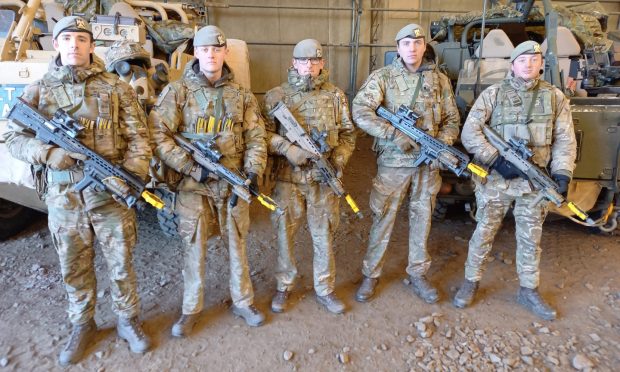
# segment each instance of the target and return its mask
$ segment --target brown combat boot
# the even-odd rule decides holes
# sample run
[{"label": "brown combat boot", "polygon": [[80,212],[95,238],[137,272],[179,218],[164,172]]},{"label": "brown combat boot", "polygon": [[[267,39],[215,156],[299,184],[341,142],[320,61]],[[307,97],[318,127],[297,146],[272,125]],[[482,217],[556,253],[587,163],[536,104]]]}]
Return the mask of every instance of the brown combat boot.
[{"label": "brown combat boot", "polygon": [[171,330],[172,336],[177,337],[181,337],[179,338],[185,337],[191,333],[195,325],[199,321],[200,312],[195,314],[182,314],[181,316],[173,326]]},{"label": "brown combat boot", "polygon": [[95,321],[92,319],[86,323],[72,326],[72,331],[69,340],[59,355],[58,359],[61,366],[66,366],[77,363],[83,356],[84,352],[96,334],[97,327]]},{"label": "brown combat boot", "polygon": [[368,302],[374,297],[375,293],[376,286],[378,282],[378,278],[371,278],[364,276],[363,280],[356,294],[356,301],[361,302]]},{"label": "brown combat boot", "polygon": [[479,282],[475,282],[465,279],[456,294],[453,300],[453,305],[458,308],[462,309],[467,307],[471,305],[473,301],[479,286]]},{"label": "brown combat boot", "polygon": [[420,298],[424,301],[429,304],[435,304],[438,300],[438,293],[436,289],[429,283],[425,276],[410,276],[411,283],[413,292]]},{"label": "brown combat boot", "polygon": [[316,295],[317,303],[318,301],[322,305],[330,312],[336,314],[340,314],[344,313],[346,308],[343,302],[336,296],[334,292],[327,295],[323,296]]},{"label": "brown combat boot", "polygon": [[145,353],[150,347],[150,339],[143,331],[141,324],[137,317],[127,318],[119,317],[117,325],[117,332],[118,336],[128,342],[130,349],[133,353]]},{"label": "brown combat boot", "polygon": [[271,310],[275,313],[282,313],[286,311],[288,307],[288,300],[290,293],[289,291],[285,290],[283,291],[276,291],[276,294],[273,296],[271,306]]},{"label": "brown combat boot", "polygon": [[518,294],[518,303],[525,307],[528,310],[532,312],[539,317],[545,320],[555,320],[557,316],[556,310],[555,310],[550,306],[541,298],[539,293],[537,289],[532,289],[524,287],[520,287]]},{"label": "brown combat boot", "polygon": [[238,307],[233,305],[232,309],[232,313],[244,319],[249,326],[256,327],[260,326],[264,324],[265,318],[264,314],[259,310],[253,305],[254,304],[244,307]]}]

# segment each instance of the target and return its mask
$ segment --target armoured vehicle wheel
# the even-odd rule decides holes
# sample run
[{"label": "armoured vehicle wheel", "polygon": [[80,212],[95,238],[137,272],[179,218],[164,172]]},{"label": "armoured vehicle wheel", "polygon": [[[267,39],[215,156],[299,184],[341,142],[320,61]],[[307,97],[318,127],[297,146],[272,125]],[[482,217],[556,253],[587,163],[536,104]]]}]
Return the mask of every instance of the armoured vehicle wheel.
[{"label": "armoured vehicle wheel", "polygon": [[31,209],[4,199],[0,199],[0,240],[4,240],[22,230],[32,221],[32,218],[37,212]]},{"label": "armoured vehicle wheel", "polygon": [[433,210],[432,217],[433,222],[434,221],[442,221],[445,219],[448,208],[448,203],[443,202],[437,199],[435,207]]},{"label": "armoured vehicle wheel", "polygon": [[175,194],[168,190],[162,189],[155,189],[155,193],[159,198],[163,200],[167,208],[161,209],[157,211],[157,216],[160,227],[166,236],[170,237],[174,237],[177,235],[178,223],[178,216],[173,212],[175,201]]}]

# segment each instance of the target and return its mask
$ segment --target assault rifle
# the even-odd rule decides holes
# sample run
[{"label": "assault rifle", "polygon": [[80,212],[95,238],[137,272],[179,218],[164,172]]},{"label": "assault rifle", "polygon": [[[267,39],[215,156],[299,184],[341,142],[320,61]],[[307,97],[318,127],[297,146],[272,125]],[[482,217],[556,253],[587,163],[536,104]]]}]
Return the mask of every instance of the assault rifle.
[{"label": "assault rifle", "polygon": [[413,165],[416,167],[423,163],[428,164],[434,160],[437,160],[447,168],[458,176],[470,177],[472,173],[484,178],[488,175],[487,171],[481,167],[471,162],[468,155],[451,146],[444,143],[428,134],[423,130],[416,126],[419,115],[404,105],[401,105],[396,114],[382,106],[379,106],[376,111],[377,115],[387,120],[396,128],[420,145],[420,154]]},{"label": "assault rifle", "polygon": [[[30,105],[20,97],[9,112],[8,117],[19,125],[35,132],[36,138],[48,144],[53,144],[69,152],[83,154],[87,159],[83,161],[84,169],[84,177],[73,186],[73,190],[80,192],[87,187],[92,187],[96,190],[101,191],[106,190],[116,196],[118,200],[123,200],[127,206],[131,207],[139,202],[140,197],[157,209],[163,208],[164,204],[158,197],[147,190],[143,181],[120,165],[113,164],[88,147],[81,143],[78,139],[84,127],[75,120],[62,109],[57,110],[52,118],[48,119],[43,113]],[[105,182],[112,179],[118,179],[128,186],[124,191],[110,186]]]},{"label": "assault rifle", "polygon": [[251,187],[245,178],[227,168],[218,162],[222,156],[220,152],[214,149],[215,145],[213,139],[209,140],[198,140],[191,142],[181,135],[176,132],[173,136],[176,143],[184,150],[189,153],[195,162],[208,171],[223,179],[232,186],[233,195],[230,200],[231,207],[235,205],[238,197],[250,204],[253,195],[257,198],[261,204],[272,211],[282,214],[283,212],[276,202],[268,196],[259,192]]},{"label": "assault rifle", "polygon": [[497,149],[502,157],[525,175],[532,185],[538,192],[536,197],[529,207],[532,208],[538,204],[544,199],[554,204],[558,207],[565,203],[571,211],[581,219],[591,224],[595,222],[573,202],[569,202],[557,191],[559,187],[557,183],[547,175],[544,171],[528,160],[532,157],[533,153],[527,146],[527,141],[522,139],[518,140],[511,138],[506,142],[500,135],[487,125],[483,125],[482,130],[490,144]]},{"label": "assault rifle", "polygon": [[283,102],[279,102],[269,114],[274,116],[286,130],[286,136],[290,141],[295,143],[305,150],[316,156],[312,160],[319,170],[330,187],[338,197],[344,196],[350,207],[358,218],[364,218],[356,203],[349,193],[345,191],[343,183],[337,176],[336,171],[333,166],[323,154],[332,150],[325,140],[324,142],[324,138],[314,127],[312,133],[312,139],[306,132],[297,121],[287,107]]}]

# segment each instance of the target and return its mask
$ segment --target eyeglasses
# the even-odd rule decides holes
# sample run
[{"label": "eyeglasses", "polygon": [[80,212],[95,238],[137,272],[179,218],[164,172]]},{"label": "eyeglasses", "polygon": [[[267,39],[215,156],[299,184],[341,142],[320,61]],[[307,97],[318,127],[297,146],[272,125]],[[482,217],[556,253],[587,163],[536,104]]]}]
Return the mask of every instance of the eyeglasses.
[{"label": "eyeglasses", "polygon": [[301,64],[306,65],[308,64],[308,62],[312,65],[318,65],[322,60],[322,58],[295,58],[296,61]]}]

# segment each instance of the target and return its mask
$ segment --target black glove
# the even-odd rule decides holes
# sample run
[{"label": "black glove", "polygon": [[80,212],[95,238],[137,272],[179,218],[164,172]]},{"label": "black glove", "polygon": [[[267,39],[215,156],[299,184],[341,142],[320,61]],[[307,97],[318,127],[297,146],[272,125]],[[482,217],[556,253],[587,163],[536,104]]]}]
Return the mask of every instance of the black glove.
[{"label": "black glove", "polygon": [[515,167],[503,157],[499,156],[494,162],[491,166],[491,168],[496,170],[504,179],[509,180],[514,179],[519,177],[527,179],[526,175]]},{"label": "black glove", "polygon": [[553,174],[552,177],[554,181],[558,184],[558,187],[557,192],[559,193],[565,198],[567,197],[568,189],[568,187],[570,183],[570,177],[560,174]]},{"label": "black glove", "polygon": [[252,192],[258,194],[259,192],[258,179],[258,175],[254,173],[248,173],[248,180],[250,180],[250,182],[249,187]]},{"label": "black glove", "polygon": [[209,175],[209,171],[201,166],[197,164],[195,164],[191,169],[189,174],[195,181],[199,183],[203,183],[207,180]]}]

